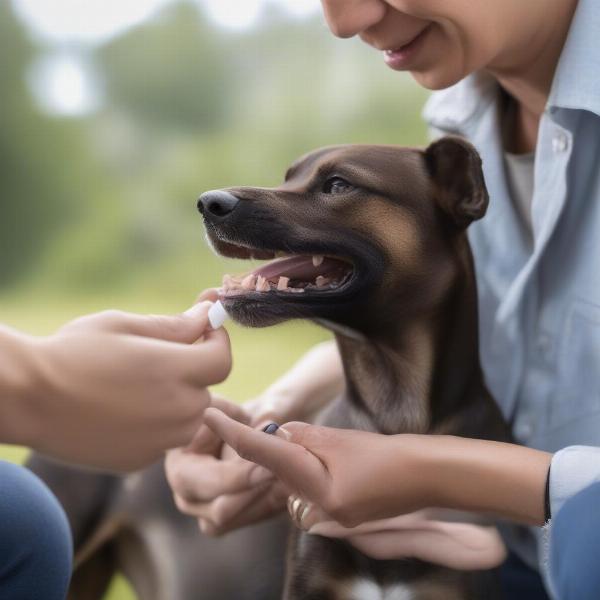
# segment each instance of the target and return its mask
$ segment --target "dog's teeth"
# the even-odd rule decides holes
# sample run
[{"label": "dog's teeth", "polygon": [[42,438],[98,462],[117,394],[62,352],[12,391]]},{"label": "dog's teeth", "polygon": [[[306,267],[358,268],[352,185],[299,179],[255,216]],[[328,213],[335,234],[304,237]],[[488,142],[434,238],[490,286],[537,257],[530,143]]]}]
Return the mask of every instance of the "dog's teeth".
[{"label": "dog's teeth", "polygon": [[289,282],[289,278],[288,277],[280,276],[277,285],[277,290],[281,291],[285,291],[287,287]]},{"label": "dog's teeth", "polygon": [[259,276],[258,275],[257,280],[255,286],[255,290],[258,292],[263,292],[268,291],[270,290],[270,286],[268,281],[267,281],[265,277]]},{"label": "dog's teeth", "polygon": [[327,285],[327,284],[332,280],[323,276],[317,276],[316,280],[315,281],[317,287],[322,287]]},{"label": "dog's teeth", "polygon": [[245,290],[250,290],[255,289],[257,277],[253,274],[249,274],[243,279],[241,283],[241,287]]},{"label": "dog's teeth", "polygon": [[313,255],[312,258],[312,262],[314,267],[317,267],[321,265],[324,259],[324,256],[320,255]]},{"label": "dog's teeth", "polygon": [[289,289],[290,292],[295,293],[303,293],[305,290],[303,288],[299,288],[291,287]]}]

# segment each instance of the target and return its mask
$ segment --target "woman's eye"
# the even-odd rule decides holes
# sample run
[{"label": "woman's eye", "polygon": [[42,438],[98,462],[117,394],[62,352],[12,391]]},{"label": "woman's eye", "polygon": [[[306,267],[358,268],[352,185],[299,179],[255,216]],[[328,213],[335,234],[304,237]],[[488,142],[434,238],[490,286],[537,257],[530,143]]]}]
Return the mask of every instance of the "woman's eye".
[{"label": "woman's eye", "polygon": [[323,186],[323,193],[328,194],[338,194],[347,192],[353,189],[353,187],[350,183],[343,179],[339,177],[332,177],[325,182]]}]

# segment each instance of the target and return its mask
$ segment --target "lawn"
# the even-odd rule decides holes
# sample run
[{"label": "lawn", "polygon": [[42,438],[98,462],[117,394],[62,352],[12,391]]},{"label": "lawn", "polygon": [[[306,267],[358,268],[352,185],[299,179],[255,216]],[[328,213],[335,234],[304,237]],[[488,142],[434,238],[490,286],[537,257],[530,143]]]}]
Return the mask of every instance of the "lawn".
[{"label": "lawn", "polygon": [[[325,331],[307,323],[296,322],[267,329],[251,330],[232,325],[227,326],[231,336],[234,359],[234,367],[230,378],[215,389],[229,398],[241,401],[257,394],[296,360],[309,347],[329,337]],[[44,302],[37,298],[16,298],[0,300],[0,313],[4,323],[36,335],[45,335],[52,332],[62,323],[76,316],[111,306],[139,312],[174,312],[186,308],[163,301],[141,303],[128,297],[116,297],[92,300]],[[123,577],[116,577],[104,600],[134,600],[135,596]],[[27,449],[11,446],[0,446],[0,458],[15,462],[22,462],[27,453]]]}]

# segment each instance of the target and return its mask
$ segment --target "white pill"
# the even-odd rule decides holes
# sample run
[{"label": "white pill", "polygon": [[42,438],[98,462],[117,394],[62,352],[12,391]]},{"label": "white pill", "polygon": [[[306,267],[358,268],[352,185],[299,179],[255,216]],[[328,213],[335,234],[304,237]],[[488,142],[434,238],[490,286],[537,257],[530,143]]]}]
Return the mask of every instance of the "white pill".
[{"label": "white pill", "polygon": [[228,314],[220,301],[216,301],[210,308],[208,312],[208,317],[210,325],[213,329],[217,329],[223,325],[225,321],[229,318]]}]

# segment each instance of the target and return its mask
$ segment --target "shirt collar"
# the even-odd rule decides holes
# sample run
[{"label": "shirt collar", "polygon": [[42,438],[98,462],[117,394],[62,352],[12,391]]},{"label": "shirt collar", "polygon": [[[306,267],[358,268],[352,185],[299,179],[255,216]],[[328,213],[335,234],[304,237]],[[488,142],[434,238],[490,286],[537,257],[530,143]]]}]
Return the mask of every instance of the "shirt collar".
[{"label": "shirt collar", "polygon": [[600,6],[597,0],[579,0],[567,38],[555,74],[548,103],[549,108],[583,109],[594,113],[600,116],[600,45],[598,41],[600,37]]},{"label": "shirt collar", "polygon": [[[557,66],[548,102],[549,108],[584,109],[600,115],[600,45],[597,41],[600,37],[600,7],[597,0],[579,0],[567,38]],[[470,75],[451,87],[432,94],[425,105],[423,116],[430,125],[441,129],[462,132],[468,123],[497,100],[498,84],[489,74],[478,72]]]}]

